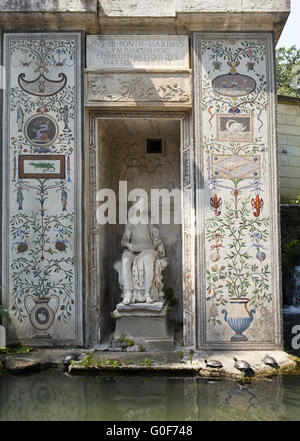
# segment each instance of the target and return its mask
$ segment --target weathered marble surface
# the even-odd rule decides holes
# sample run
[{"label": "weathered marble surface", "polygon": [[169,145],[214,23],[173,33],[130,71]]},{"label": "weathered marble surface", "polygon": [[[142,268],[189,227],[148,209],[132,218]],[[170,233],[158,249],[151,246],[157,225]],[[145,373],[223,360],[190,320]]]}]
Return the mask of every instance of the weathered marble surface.
[{"label": "weathered marble surface", "polygon": [[144,309],[121,311],[117,308],[114,312],[116,319],[116,327],[114,335],[114,339],[118,339],[124,335],[129,338],[133,339],[136,345],[142,344],[145,347],[146,351],[172,351],[174,348],[174,336],[173,327],[168,323],[167,304],[166,302],[162,307],[159,304],[160,310],[145,310],[145,304],[140,304],[144,306]]},{"label": "weathered marble surface", "polygon": [[14,0],[10,1],[0,0],[0,26],[8,30],[41,30],[41,24],[44,30],[83,30],[91,34],[108,34],[112,35],[125,34],[152,34],[167,33],[186,34],[191,31],[200,29],[209,31],[213,30],[274,30],[277,41],[290,11],[290,0],[267,0],[263,1],[255,0],[237,0],[233,2],[228,0],[217,1],[213,0],[164,0],[73,0]]},{"label": "weathered marble surface", "polygon": [[192,0],[141,0],[137,1],[131,0],[100,0],[100,13],[109,16],[120,16],[118,17],[139,16],[143,17],[174,16],[180,12],[212,12],[217,11],[230,12],[253,11],[261,12],[264,11],[286,11],[290,9],[290,0],[233,0]]},{"label": "weathered marble surface", "polygon": [[107,0],[101,0],[100,5],[100,13],[101,15],[125,17],[131,16],[134,17],[156,17],[167,16],[165,17],[175,16],[175,0],[137,0],[113,0],[115,1]]},{"label": "weathered marble surface", "polygon": [[87,74],[87,102],[167,102],[188,103],[191,101],[190,78],[189,74],[171,74],[145,73],[129,74]]},{"label": "weathered marble surface", "polygon": [[290,10],[290,0],[263,0],[265,1],[257,0],[218,0],[220,1],[212,0],[176,0],[176,12],[220,12],[218,11],[229,12],[256,11],[256,12],[273,11],[286,11]]},{"label": "weathered marble surface", "polygon": [[117,36],[104,36],[98,35],[96,36],[87,36],[87,69],[92,70],[113,68],[114,69],[157,68],[180,68],[184,69],[189,67],[189,44],[187,36],[167,35],[139,36],[135,35]]},{"label": "weathered marble surface", "polygon": [[96,11],[97,7],[97,0],[29,0],[9,0],[11,1],[4,0],[0,0],[0,11],[35,11],[68,12],[92,12]]},{"label": "weathered marble surface", "polygon": [[[137,314],[135,313],[140,312],[144,315],[149,315],[149,311],[151,313],[158,313],[158,315],[163,312],[165,304],[164,302],[156,302],[152,304],[138,303],[127,305],[122,304],[124,303],[119,303],[116,308],[117,312],[120,314],[125,316],[128,315]],[[165,310],[164,313],[165,315]]]},{"label": "weathered marble surface", "polygon": [[6,332],[5,327],[0,325],[0,349],[5,349],[6,347]]}]

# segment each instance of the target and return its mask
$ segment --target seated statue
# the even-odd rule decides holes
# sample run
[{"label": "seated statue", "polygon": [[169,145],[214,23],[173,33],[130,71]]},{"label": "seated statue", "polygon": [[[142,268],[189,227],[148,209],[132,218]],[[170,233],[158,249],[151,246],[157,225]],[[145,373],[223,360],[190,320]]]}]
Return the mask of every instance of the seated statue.
[{"label": "seated statue", "polygon": [[[135,303],[151,303],[164,301],[163,285],[162,280],[162,271],[168,266],[168,261],[165,257],[164,247],[159,234],[159,230],[151,224],[144,224],[140,223],[136,224],[131,223],[129,219],[121,240],[121,246],[124,250],[122,256],[122,260],[115,263],[114,266],[119,275],[119,282],[122,290],[123,304],[127,305]],[[146,201],[142,199],[138,202],[141,213],[148,213],[148,205]]]}]

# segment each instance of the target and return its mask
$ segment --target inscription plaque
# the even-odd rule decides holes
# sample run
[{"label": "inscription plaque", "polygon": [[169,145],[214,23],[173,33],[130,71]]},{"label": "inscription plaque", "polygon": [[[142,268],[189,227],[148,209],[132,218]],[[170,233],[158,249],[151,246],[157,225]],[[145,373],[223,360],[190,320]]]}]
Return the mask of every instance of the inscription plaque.
[{"label": "inscription plaque", "polygon": [[189,68],[188,36],[168,35],[156,36],[152,35],[144,36],[129,35],[121,36],[104,36],[100,35],[96,36],[90,35],[87,38],[87,69],[91,70],[114,69],[159,68],[185,69]]}]

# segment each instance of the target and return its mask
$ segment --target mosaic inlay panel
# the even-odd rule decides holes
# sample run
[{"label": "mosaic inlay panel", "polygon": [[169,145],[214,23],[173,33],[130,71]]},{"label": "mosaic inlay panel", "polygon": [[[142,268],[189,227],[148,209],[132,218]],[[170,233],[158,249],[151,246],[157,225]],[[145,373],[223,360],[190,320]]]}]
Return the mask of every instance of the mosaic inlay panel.
[{"label": "mosaic inlay panel", "polygon": [[82,223],[81,204],[81,65],[81,33],[49,33],[4,34],[4,62],[6,69],[6,87],[4,92],[3,151],[3,202],[6,212],[3,224],[3,290],[12,321],[8,331],[9,342],[21,341],[30,342],[50,341],[70,344],[82,343],[82,326],[81,307],[82,303],[81,234]]},{"label": "mosaic inlay panel", "polygon": [[281,346],[280,311],[280,288],[278,230],[278,192],[277,169],[273,43],[271,34],[206,34],[194,33],[195,118],[196,148],[199,152],[198,164],[196,165],[198,186],[204,182],[204,195],[196,211],[205,217],[204,230],[198,237],[198,247],[201,258],[196,270],[199,275],[197,286],[199,335],[200,346],[212,348],[269,348]]}]

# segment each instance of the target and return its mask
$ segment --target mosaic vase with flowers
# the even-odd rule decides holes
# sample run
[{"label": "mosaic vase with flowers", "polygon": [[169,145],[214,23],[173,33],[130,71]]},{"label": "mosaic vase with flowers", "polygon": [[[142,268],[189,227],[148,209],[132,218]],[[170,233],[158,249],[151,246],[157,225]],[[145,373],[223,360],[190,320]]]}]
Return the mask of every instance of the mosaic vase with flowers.
[{"label": "mosaic vase with flowers", "polygon": [[242,333],[247,329],[248,329],[254,317],[253,316],[257,310],[253,309],[249,312],[247,305],[250,299],[244,298],[231,298],[228,306],[228,310],[223,309],[221,314],[224,314],[224,320],[235,333],[231,338],[231,341],[235,342],[244,341],[248,341],[247,337]]}]

